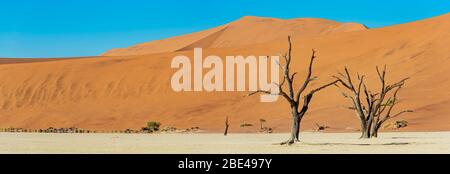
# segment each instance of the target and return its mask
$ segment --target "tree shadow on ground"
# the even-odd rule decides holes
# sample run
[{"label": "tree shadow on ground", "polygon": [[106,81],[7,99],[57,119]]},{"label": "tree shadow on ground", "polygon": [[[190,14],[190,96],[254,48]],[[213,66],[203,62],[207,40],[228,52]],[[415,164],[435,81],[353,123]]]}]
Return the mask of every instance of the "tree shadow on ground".
[{"label": "tree shadow on ground", "polygon": [[392,139],[417,139],[417,137],[392,137]]},{"label": "tree shadow on ground", "polygon": [[303,142],[298,145],[304,145],[321,146],[330,146],[337,145],[335,146],[342,145],[360,146],[383,146],[400,145],[409,145],[413,143],[402,142],[384,143],[313,143]]}]

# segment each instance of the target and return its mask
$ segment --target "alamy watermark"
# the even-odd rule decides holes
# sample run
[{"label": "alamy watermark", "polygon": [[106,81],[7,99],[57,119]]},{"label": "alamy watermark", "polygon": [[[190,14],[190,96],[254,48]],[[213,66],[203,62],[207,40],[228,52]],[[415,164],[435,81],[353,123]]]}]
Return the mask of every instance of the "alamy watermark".
[{"label": "alamy watermark", "polygon": [[171,86],[173,90],[177,92],[188,91],[204,91],[208,92],[237,91],[249,91],[251,92],[261,90],[268,91],[272,94],[262,94],[260,101],[263,102],[274,102],[278,100],[279,95],[279,75],[280,69],[279,60],[279,56],[226,56],[225,59],[214,55],[210,55],[204,58],[203,57],[201,48],[195,48],[194,51],[193,66],[190,58],[186,56],[180,55],[173,58],[171,64],[171,69],[178,69],[173,75],[171,79]]}]

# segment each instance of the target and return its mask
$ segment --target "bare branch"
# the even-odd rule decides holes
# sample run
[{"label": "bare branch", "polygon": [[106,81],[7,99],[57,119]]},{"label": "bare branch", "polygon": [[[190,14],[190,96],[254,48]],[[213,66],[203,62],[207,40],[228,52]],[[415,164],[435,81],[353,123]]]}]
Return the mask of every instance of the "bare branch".
[{"label": "bare branch", "polygon": [[329,83],[322,86],[311,91],[309,94],[313,94],[319,91],[328,87],[337,83],[339,81],[337,80],[334,81]]},{"label": "bare branch", "polygon": [[276,60],[273,60],[279,67],[281,70],[284,70],[284,66],[282,66],[280,62]]},{"label": "bare branch", "polygon": [[411,110],[405,110],[403,111],[402,111],[392,116],[386,117],[381,120],[380,120],[378,124],[381,125],[386,122],[386,121],[397,117],[405,113],[410,113],[415,111]]},{"label": "bare branch", "polygon": [[285,84],[286,80],[286,78],[283,78],[283,79],[282,83],[278,85],[280,88]]},{"label": "bare branch", "polygon": [[[398,87],[394,93],[393,97],[392,97],[386,102],[391,102],[391,101],[392,99],[392,103],[390,105],[388,104],[390,103],[385,104],[384,108],[385,107],[387,107],[389,105],[389,107],[388,110],[383,119],[380,123],[382,123],[387,120],[391,117],[390,115],[392,110],[397,103],[397,96],[398,92],[401,88],[402,87]],[[381,110],[378,114],[382,114]],[[385,108],[381,109],[384,110],[384,109]]]},{"label": "bare branch", "polygon": [[349,98],[349,95],[343,92],[340,93],[344,96],[344,97]]},{"label": "bare branch", "polygon": [[290,65],[291,60],[292,56],[292,45],[291,36],[288,36],[288,51],[286,59],[287,61],[286,66],[289,67]]},{"label": "bare branch", "polygon": [[[389,106],[389,104],[387,103],[386,104],[382,104],[382,108],[380,109],[379,110],[377,114],[380,115],[384,112],[388,105]],[[387,101],[388,102],[391,102],[392,100],[392,102],[391,106],[393,105],[396,104],[395,99],[395,98],[390,97]],[[390,107],[390,109],[391,108],[393,107]]]},{"label": "bare branch", "polygon": [[290,103],[293,101],[289,98],[289,97],[284,91],[280,90],[281,91],[277,94],[273,94],[269,91],[265,90],[258,90],[256,91],[255,91],[251,93],[250,93],[246,96],[250,96],[260,93],[272,95],[279,95],[283,97]]},{"label": "bare branch", "polygon": [[410,113],[415,111],[412,110],[406,110],[402,111],[390,117],[390,118],[394,118],[399,116],[404,113]]},{"label": "bare branch", "polygon": [[372,104],[373,100],[373,95],[369,94],[369,93],[365,84],[363,84],[364,92],[366,97],[366,101],[369,109],[370,107],[371,109],[373,102]]},{"label": "bare branch", "polygon": [[360,78],[359,76],[360,82],[358,86],[357,93],[359,95],[361,91],[361,86],[363,85],[364,81],[364,76],[361,76]]},{"label": "bare branch", "polygon": [[337,72],[341,77],[346,78],[346,76],[339,71]]},{"label": "bare branch", "polygon": [[386,92],[388,92],[393,89],[398,87],[402,87],[404,84],[406,80],[410,79],[409,77],[404,79],[403,79],[400,81],[391,85],[388,85],[386,88]]},{"label": "bare branch", "polygon": [[381,73],[378,66],[376,66],[377,73],[379,77],[380,80],[383,81],[384,81],[386,72],[386,66],[385,64],[383,70]]},{"label": "bare branch", "polygon": [[299,90],[298,91],[296,95],[295,100],[297,102],[299,102],[301,94],[302,94],[308,85],[310,81],[312,81],[311,77],[312,73],[312,71],[314,60],[316,57],[316,52],[313,48],[312,53],[312,55],[311,56],[309,65],[307,75],[304,82],[303,83],[303,84]]},{"label": "bare branch", "polygon": [[227,136],[229,127],[230,126],[229,123],[229,117],[227,116],[225,121],[225,125],[224,136]]},{"label": "bare branch", "polygon": [[343,80],[339,77],[335,76],[331,76],[333,77],[339,81],[342,85],[350,90],[352,90],[352,89],[349,84],[348,84]]},{"label": "bare branch", "polygon": [[[262,90],[259,90],[255,91],[251,93],[250,93],[246,96],[251,96],[257,94],[258,93],[273,94],[271,92],[270,91]],[[277,95],[279,94],[274,94],[272,95]]]},{"label": "bare branch", "polygon": [[[401,85],[397,86],[396,85],[396,89],[393,95],[387,102],[391,102],[386,104],[384,104],[389,106],[389,108],[383,119],[379,121],[379,125],[383,124],[384,122],[388,120],[399,116],[402,114],[410,112],[414,112],[411,110],[405,110],[391,116],[391,113],[394,107],[398,102],[396,101],[398,100],[397,95],[400,90],[402,87],[404,83],[404,81],[408,79],[408,78],[405,79],[395,84],[397,84],[401,83]],[[383,113],[382,112],[381,110],[379,114]]]},{"label": "bare branch", "polygon": [[287,53],[285,53],[281,56],[285,59],[286,63],[290,62],[289,61],[289,59]]},{"label": "bare branch", "polygon": [[297,74],[297,72],[295,72],[295,73],[291,75],[290,81],[293,82],[295,77]]},{"label": "bare branch", "polygon": [[289,103],[292,103],[293,101],[284,91],[280,90],[280,95],[284,97]]},{"label": "bare branch", "polygon": [[348,67],[345,67],[345,71],[347,78],[348,83],[352,90],[355,91],[356,91],[352,82],[350,74],[347,68]]},{"label": "bare branch", "polygon": [[282,87],[283,87],[286,81],[286,78],[283,78],[283,80],[281,84],[277,84],[275,83],[279,88],[279,94],[277,95],[280,95],[284,97],[289,103],[292,103],[292,99],[284,92]]}]

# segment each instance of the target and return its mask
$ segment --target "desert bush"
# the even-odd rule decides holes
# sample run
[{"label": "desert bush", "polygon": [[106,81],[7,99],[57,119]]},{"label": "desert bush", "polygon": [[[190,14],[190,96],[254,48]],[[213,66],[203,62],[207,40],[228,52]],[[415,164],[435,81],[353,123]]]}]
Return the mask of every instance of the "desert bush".
[{"label": "desert bush", "polygon": [[408,126],[408,122],[405,120],[399,120],[401,121],[396,121],[394,125],[396,129],[397,128],[398,129],[403,128]]},{"label": "desert bush", "polygon": [[324,131],[329,128],[331,127],[325,125],[321,125],[317,123],[316,122],[316,127],[318,127],[314,130],[319,131]]},{"label": "desert bush", "polygon": [[151,132],[159,131],[161,124],[160,122],[151,121],[147,123],[147,125],[148,131],[153,131]]},{"label": "desert bush", "polygon": [[263,129],[264,128],[263,124],[267,121],[266,120],[261,118],[259,121],[260,121],[260,129]]},{"label": "desert bush", "polygon": [[168,126],[170,127],[165,127],[160,131],[165,132],[175,132],[177,129],[174,127],[172,127]]},{"label": "desert bush", "polygon": [[262,133],[270,134],[273,133],[273,129],[269,127],[264,127],[259,131]]},{"label": "desert bush", "polygon": [[124,133],[129,134],[133,132],[134,131],[130,129],[126,129],[124,132]]},{"label": "desert bush", "polygon": [[151,132],[148,127],[142,127],[141,130],[143,133],[151,133]]}]

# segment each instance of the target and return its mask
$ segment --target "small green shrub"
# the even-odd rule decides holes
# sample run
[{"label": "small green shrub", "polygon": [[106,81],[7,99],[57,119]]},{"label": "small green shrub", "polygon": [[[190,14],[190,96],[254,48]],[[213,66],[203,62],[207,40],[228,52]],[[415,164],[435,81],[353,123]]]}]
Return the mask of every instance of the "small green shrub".
[{"label": "small green shrub", "polygon": [[159,131],[161,124],[162,123],[151,121],[147,123],[147,128],[148,130],[153,132],[155,131]]}]

